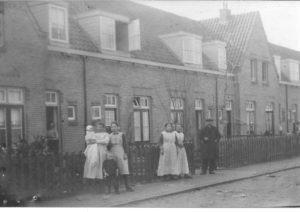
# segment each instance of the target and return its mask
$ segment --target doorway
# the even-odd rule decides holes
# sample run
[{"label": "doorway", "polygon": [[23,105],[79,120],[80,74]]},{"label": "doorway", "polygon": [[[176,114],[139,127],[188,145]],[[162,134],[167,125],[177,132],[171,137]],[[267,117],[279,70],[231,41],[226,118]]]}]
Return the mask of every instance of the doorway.
[{"label": "doorway", "polygon": [[232,118],[231,111],[226,111],[226,118],[227,122],[226,127],[226,135],[229,139],[232,135]]}]

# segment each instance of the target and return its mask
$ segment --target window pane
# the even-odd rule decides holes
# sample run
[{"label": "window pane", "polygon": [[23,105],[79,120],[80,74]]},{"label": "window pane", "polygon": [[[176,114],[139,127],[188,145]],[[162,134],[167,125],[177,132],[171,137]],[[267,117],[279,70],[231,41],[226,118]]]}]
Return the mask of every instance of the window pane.
[{"label": "window pane", "polygon": [[0,89],[0,101],[1,103],[5,103],[6,101],[6,97],[5,93],[6,95],[5,89]]},{"label": "window pane", "polygon": [[75,120],[75,106],[69,106],[68,109],[68,119],[71,120]]},{"label": "window pane", "polygon": [[149,121],[149,113],[148,111],[144,111],[143,114],[143,141],[149,141],[150,126]]},{"label": "window pane", "polygon": [[22,93],[23,92],[19,89],[8,89],[8,102],[11,103],[19,103],[19,104],[23,102]]},{"label": "window pane", "polygon": [[140,119],[141,121],[140,117],[141,119],[140,115],[141,113],[137,111],[135,111],[134,114],[134,129],[135,141],[141,141],[141,124]]},{"label": "window pane", "polygon": [[114,113],[117,113],[113,110],[106,110],[105,113],[105,124],[106,126],[110,126],[113,121],[116,121],[116,114]]},{"label": "window pane", "polygon": [[92,109],[92,119],[101,119],[101,106],[93,106]]},{"label": "window pane", "polygon": [[22,111],[23,110],[19,109],[12,108],[11,111],[11,133],[12,147],[16,146],[14,144],[18,142],[23,137],[22,134]]},{"label": "window pane", "polygon": [[0,108],[0,145],[4,147],[8,146],[7,145],[6,128],[6,110],[4,108]]}]

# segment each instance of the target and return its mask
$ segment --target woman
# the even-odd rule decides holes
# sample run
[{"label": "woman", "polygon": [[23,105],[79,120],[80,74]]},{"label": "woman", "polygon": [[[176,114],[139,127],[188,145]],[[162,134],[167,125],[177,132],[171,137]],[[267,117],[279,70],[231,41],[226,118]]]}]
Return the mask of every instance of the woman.
[{"label": "woman", "polygon": [[180,177],[191,178],[191,177],[189,174],[189,169],[187,157],[186,151],[184,145],[184,136],[183,129],[181,125],[177,125],[176,128],[176,136],[178,141],[178,145],[177,149],[178,153],[178,163],[179,175]]},{"label": "woman", "polygon": [[125,136],[122,132],[119,132],[119,126],[117,122],[112,122],[111,125],[111,129],[112,133],[110,135],[110,139],[108,148],[112,153],[115,157],[117,162],[119,173],[123,177],[125,185],[127,191],[133,191],[133,190],[129,185],[128,180],[129,172],[128,163],[128,159],[127,155],[128,149],[126,141]]},{"label": "woman", "polygon": [[179,174],[178,169],[177,146],[176,148],[177,142],[177,140],[175,131],[173,131],[173,128],[171,123],[166,123],[165,125],[165,129],[161,134],[159,142],[160,148],[160,155],[158,169],[157,175],[160,176],[164,176],[166,180],[168,177],[172,180]]},{"label": "woman", "polygon": [[85,139],[87,147],[86,148],[84,152],[84,154],[86,158],[84,168],[84,178],[92,180],[94,180],[96,177],[98,169],[99,161],[98,149],[97,148],[96,139],[94,131],[94,127],[90,125],[89,124],[86,128],[86,132]]},{"label": "woman", "polygon": [[106,152],[107,146],[109,142],[109,135],[105,130],[105,125],[100,121],[96,121],[95,126],[96,130],[95,132],[96,144],[97,142],[99,161],[98,168],[96,176],[97,179],[103,179],[103,171],[102,167],[106,156]]}]

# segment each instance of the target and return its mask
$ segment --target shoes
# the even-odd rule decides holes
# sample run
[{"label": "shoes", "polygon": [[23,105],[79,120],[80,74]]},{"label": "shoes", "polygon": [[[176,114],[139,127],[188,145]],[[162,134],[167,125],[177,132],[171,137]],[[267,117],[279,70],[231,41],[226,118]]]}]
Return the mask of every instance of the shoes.
[{"label": "shoes", "polygon": [[187,174],[183,176],[185,177],[183,178],[187,179],[191,179],[193,177]]},{"label": "shoes", "polygon": [[133,192],[134,191],[131,187],[127,187],[126,190],[126,191]]},{"label": "shoes", "polygon": [[217,174],[213,171],[210,171],[209,174]]}]

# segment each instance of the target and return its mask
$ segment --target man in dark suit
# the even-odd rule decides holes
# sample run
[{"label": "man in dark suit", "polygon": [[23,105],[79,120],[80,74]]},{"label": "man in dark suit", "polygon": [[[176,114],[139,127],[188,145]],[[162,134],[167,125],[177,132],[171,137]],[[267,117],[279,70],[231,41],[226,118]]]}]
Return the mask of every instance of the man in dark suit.
[{"label": "man in dark suit", "polygon": [[206,120],[207,125],[205,127],[200,130],[198,138],[199,138],[198,142],[200,143],[201,150],[202,166],[202,170],[201,174],[206,174],[208,167],[209,169],[209,173],[211,174],[215,174],[214,169],[215,171],[216,165],[216,160],[218,157],[218,143],[220,139],[221,135],[216,127],[212,125],[213,121],[214,120],[210,118]]}]

